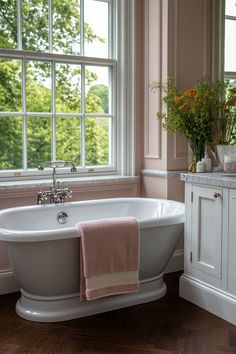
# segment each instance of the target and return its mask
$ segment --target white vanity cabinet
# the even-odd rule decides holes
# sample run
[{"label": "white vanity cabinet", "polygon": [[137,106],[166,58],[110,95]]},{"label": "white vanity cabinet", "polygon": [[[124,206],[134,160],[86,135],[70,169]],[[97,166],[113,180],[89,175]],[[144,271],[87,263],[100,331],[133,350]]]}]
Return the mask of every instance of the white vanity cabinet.
[{"label": "white vanity cabinet", "polygon": [[185,180],[185,195],[186,209],[184,267],[184,272],[180,279],[180,296],[211,312],[224,319],[236,325],[236,175],[233,181],[219,174],[183,174],[182,180]]}]

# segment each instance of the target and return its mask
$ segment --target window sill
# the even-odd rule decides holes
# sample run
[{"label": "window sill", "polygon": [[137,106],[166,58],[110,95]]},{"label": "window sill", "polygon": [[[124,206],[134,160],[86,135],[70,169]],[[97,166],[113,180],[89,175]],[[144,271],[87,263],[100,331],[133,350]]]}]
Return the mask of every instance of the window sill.
[{"label": "window sill", "polygon": [[[127,183],[132,182],[137,184],[139,177],[135,176],[126,176],[116,175],[114,176],[103,176],[85,177],[63,178],[59,178],[56,180],[67,186],[92,184],[93,185],[105,183]],[[38,189],[51,186],[52,184],[52,177],[51,179],[35,180],[24,180],[18,181],[16,180],[8,182],[0,182],[0,190],[21,189],[31,188],[33,189],[37,188]]]}]

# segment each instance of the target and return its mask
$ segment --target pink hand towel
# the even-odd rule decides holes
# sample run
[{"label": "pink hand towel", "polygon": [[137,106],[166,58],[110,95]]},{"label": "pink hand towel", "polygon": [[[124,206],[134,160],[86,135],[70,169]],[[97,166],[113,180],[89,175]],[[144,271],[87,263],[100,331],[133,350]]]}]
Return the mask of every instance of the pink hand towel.
[{"label": "pink hand towel", "polygon": [[80,232],[81,240],[80,245],[80,297],[81,301],[90,300],[112,295],[124,293],[134,292],[139,290],[139,227],[136,219],[131,217],[122,217],[124,218],[105,219],[101,220],[82,222],[75,225]]}]

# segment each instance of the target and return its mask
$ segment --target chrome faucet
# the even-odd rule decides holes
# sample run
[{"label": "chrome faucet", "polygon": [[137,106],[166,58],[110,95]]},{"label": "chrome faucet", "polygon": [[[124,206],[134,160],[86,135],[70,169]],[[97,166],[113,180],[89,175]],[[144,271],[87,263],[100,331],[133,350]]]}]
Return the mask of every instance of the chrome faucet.
[{"label": "chrome faucet", "polygon": [[71,172],[77,172],[77,170],[73,162],[71,161],[58,160],[54,161],[51,161],[43,163],[42,163],[38,166],[38,170],[44,170],[45,166],[53,169],[52,176],[53,180],[53,184],[50,188],[50,190],[43,191],[43,190],[37,193],[37,204],[41,204],[49,198],[50,198],[50,203],[61,203],[65,202],[65,199],[69,197],[70,199],[72,196],[72,192],[70,188],[62,186],[56,179],[56,168],[61,167],[71,166]]}]

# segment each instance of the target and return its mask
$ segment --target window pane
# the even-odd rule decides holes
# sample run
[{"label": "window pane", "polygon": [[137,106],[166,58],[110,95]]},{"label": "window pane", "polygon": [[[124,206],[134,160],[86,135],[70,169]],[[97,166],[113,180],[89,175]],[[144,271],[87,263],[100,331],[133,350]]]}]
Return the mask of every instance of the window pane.
[{"label": "window pane", "polygon": [[1,150],[0,159],[0,169],[22,169],[22,117],[6,117],[0,116],[0,152]]},{"label": "window pane", "polygon": [[229,82],[232,86],[236,87],[236,79],[234,78],[229,78],[225,77],[225,81]]},{"label": "window pane", "polygon": [[81,108],[81,65],[65,64],[57,64],[56,67],[56,111],[66,113],[79,113]]},{"label": "window pane", "polygon": [[110,157],[111,135],[111,118],[94,118],[88,117],[86,119],[85,126],[86,134],[85,138],[86,148],[86,165],[88,166],[95,165],[93,166],[100,165],[109,165],[111,161]]},{"label": "window pane", "polygon": [[236,39],[236,20],[226,20],[225,23],[225,71],[236,71],[236,59],[235,61],[236,55],[236,45],[235,47]]},{"label": "window pane", "polygon": [[109,30],[108,23],[108,2],[105,2],[93,0],[86,0],[85,3],[85,16],[84,14],[85,20],[85,31],[84,29],[85,35],[84,39],[85,45],[85,56],[103,57],[107,58],[109,54],[108,45],[108,34]]},{"label": "window pane", "polygon": [[54,0],[53,3],[53,51],[58,53],[67,54],[80,54],[80,1],[78,0],[65,1],[59,0]]},{"label": "window pane", "polygon": [[48,0],[22,0],[22,48],[25,50],[40,51],[40,52],[49,50],[49,37],[48,14]]},{"label": "window pane", "polygon": [[51,112],[51,62],[29,61],[26,64],[26,108],[28,112]]},{"label": "window pane", "polygon": [[101,114],[110,112],[109,105],[109,98],[110,94],[109,89],[109,67],[104,67],[86,66],[86,113],[99,113]]},{"label": "window pane", "polygon": [[50,161],[52,156],[51,152],[52,136],[52,121],[51,117],[32,117],[27,117],[27,138],[28,168],[37,168],[41,162]]},{"label": "window pane", "polygon": [[57,150],[56,154],[57,160],[72,160],[79,167],[81,160],[81,119],[78,117],[57,117],[56,122],[56,142]]},{"label": "window pane", "polygon": [[0,111],[11,112],[15,112],[22,111],[22,87],[21,80],[22,76],[21,71],[21,60],[0,59]]},{"label": "window pane", "polygon": [[235,0],[226,0],[225,5],[225,11],[226,15],[231,16],[236,16],[236,4]]},{"label": "window pane", "polygon": [[0,4],[0,48],[8,48],[17,49],[17,7],[16,0],[11,0],[13,1],[1,1]]}]

